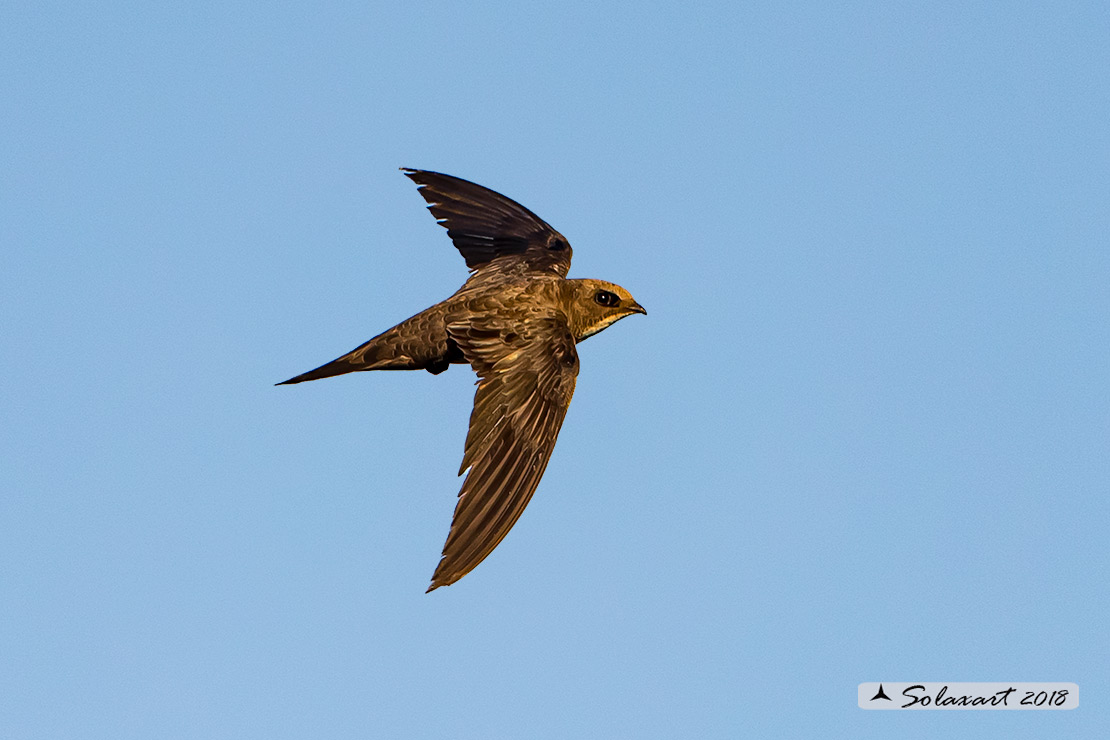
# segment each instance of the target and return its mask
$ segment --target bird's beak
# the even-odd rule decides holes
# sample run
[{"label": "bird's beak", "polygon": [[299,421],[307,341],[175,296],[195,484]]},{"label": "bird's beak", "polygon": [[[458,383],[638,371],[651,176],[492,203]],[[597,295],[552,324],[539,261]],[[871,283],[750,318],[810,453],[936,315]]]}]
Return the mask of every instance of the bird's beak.
[{"label": "bird's beak", "polygon": [[640,305],[634,301],[629,305],[627,306],[628,310],[635,313],[639,313],[645,315],[647,314],[646,310]]}]

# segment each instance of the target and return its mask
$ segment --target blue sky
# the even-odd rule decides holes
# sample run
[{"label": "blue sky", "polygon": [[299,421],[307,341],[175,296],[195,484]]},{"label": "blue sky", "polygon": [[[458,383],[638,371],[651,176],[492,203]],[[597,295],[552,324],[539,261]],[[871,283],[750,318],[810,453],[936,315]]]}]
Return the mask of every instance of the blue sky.
[{"label": "blue sky", "polygon": [[[4,738],[607,737],[1095,738],[1110,726],[1107,615],[1110,455],[1110,207],[1110,12],[1103,3],[596,4],[401,3],[106,5],[17,1],[0,8],[0,244],[0,340],[7,368],[0,395],[0,727]],[[454,586],[424,595],[449,525],[473,388],[472,372],[361,374],[279,389],[272,384],[331,359],[454,291],[467,271],[399,166],[439,170],[479,182],[522,202],[567,235],[576,250],[571,276],[614,280],[649,309],[583,344],[577,391],[548,472],[522,520],[483,565]],[[1070,681],[1080,685],[1080,709],[1065,713],[867,713],[854,706],[858,682],[879,680]]]}]

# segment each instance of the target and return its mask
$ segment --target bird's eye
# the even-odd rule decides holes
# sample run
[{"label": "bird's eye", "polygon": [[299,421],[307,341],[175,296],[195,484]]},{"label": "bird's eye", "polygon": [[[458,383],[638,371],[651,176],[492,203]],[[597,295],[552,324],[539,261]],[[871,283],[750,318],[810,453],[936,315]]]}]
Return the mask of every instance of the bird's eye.
[{"label": "bird's eye", "polygon": [[614,307],[618,305],[620,301],[619,297],[610,291],[600,290],[595,294],[594,298],[596,302],[603,306],[610,307]]}]

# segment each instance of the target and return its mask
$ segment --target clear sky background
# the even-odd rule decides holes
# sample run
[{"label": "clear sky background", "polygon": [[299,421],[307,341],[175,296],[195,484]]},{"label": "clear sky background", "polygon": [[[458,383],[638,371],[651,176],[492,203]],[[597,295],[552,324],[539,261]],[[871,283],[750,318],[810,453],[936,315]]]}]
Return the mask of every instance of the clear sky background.
[{"label": "clear sky background", "polygon": [[[771,3],[187,3],[5,3],[0,11],[0,352],[0,736],[7,738],[428,738],[595,737],[1098,738],[1110,727],[1108,496],[1110,489],[1110,14],[1105,3]],[[479,182],[522,202],[567,235],[576,250],[571,275],[620,282],[648,309],[583,344],[577,393],[547,474],[525,515],[493,555],[457,585],[424,595],[448,529],[473,390],[472,372],[361,374],[279,389],[272,384],[325,362],[449,294],[466,278],[465,265],[398,166],[439,170]],[[1078,682],[1081,708],[1070,712],[864,712],[856,707],[856,684],[880,680]]]}]

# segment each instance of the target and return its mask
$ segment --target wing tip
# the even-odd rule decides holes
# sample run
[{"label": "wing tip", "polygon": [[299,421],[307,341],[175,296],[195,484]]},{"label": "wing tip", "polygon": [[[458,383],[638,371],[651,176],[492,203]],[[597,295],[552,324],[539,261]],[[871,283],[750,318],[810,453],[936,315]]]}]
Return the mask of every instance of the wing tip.
[{"label": "wing tip", "polygon": [[415,168],[405,167],[400,167],[399,170],[407,177],[417,184],[418,188],[422,189],[428,185],[422,181],[421,177],[430,173],[427,171]]},{"label": "wing tip", "polygon": [[430,584],[425,593],[429,593],[441,587],[450,585],[457,581],[462,576],[446,576],[440,572],[444,559],[441,559],[440,563],[437,567],[431,579]]}]

